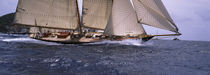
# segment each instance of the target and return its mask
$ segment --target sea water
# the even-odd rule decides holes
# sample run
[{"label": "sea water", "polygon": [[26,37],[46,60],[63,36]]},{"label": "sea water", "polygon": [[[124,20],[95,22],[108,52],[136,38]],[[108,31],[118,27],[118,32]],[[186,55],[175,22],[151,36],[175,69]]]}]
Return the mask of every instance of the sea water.
[{"label": "sea water", "polygon": [[210,42],[200,41],[181,41],[159,40],[152,40],[145,43],[141,43],[141,40],[133,40],[115,41],[111,41],[107,40],[100,42],[84,44],[62,44],[50,42],[46,42],[33,39],[29,38],[28,35],[18,35],[0,34],[0,75],[210,75]]}]

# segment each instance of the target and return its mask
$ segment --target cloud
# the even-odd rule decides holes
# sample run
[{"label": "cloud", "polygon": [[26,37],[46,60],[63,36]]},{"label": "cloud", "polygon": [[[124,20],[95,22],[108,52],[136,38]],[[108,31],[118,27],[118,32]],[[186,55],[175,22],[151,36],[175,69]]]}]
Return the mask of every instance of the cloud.
[{"label": "cloud", "polygon": [[209,16],[210,10],[210,1],[208,0],[162,0],[164,3],[166,7],[171,14],[173,18],[178,26],[180,30],[183,34],[183,36],[181,36],[182,39],[187,40],[197,40],[210,41],[210,29],[209,31],[210,25],[210,14]]}]

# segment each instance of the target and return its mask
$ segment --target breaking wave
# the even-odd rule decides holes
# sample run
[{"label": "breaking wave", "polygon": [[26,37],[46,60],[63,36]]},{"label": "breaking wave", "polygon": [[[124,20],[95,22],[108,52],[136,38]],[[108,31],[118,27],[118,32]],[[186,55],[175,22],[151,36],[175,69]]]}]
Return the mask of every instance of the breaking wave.
[{"label": "breaking wave", "polygon": [[129,40],[116,41],[106,40],[101,42],[89,43],[91,45],[104,44],[115,44],[128,45],[140,46],[144,46],[144,42],[143,44],[141,39],[127,39]]},{"label": "breaking wave", "polygon": [[30,38],[8,38],[6,39],[2,39],[2,41],[7,42],[23,42],[32,41],[36,41]]},{"label": "breaking wave", "polygon": [[41,44],[48,45],[62,45],[60,44],[51,42],[47,42],[34,39],[27,37],[25,38],[14,38],[2,39],[2,41],[7,42],[18,42],[31,43]]},{"label": "breaking wave", "polygon": [[34,39],[28,37],[28,35],[24,35],[12,34],[0,34],[0,41],[9,42],[18,42],[31,43],[41,44],[48,45],[61,45],[61,44],[49,42],[46,42]]}]

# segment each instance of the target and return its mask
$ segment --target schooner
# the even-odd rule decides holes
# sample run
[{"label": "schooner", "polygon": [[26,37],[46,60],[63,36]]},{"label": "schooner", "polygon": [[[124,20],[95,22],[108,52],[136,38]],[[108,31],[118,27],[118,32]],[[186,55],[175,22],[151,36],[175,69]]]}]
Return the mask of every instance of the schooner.
[{"label": "schooner", "polygon": [[[19,0],[16,13],[15,21],[14,21],[16,25],[22,25],[30,27],[30,37],[36,39],[47,41],[66,43],[83,43],[96,42],[104,40],[113,40],[136,39],[142,39],[146,42],[155,36],[174,36],[181,35],[179,32],[177,27],[167,11],[161,0],[132,0],[132,2],[129,0],[83,0],[82,11],[79,11],[79,5],[78,0]],[[142,24],[174,32],[176,34],[154,35],[147,35],[147,34]],[[82,15],[79,13],[82,12]]]}]

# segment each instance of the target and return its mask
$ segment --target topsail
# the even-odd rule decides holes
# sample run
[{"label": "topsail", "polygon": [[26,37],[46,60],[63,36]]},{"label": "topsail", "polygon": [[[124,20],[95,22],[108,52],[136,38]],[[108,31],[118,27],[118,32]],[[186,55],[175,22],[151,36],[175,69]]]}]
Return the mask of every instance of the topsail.
[{"label": "topsail", "polygon": [[178,29],[174,22],[168,13],[166,9],[161,0],[133,0],[134,6],[138,17],[138,21],[142,24],[144,24],[155,27],[167,30],[178,33]]},{"label": "topsail", "polygon": [[112,7],[112,2],[114,1],[110,0],[83,0],[83,17],[82,15],[83,19],[82,18],[83,22],[83,23],[85,27],[100,29],[103,29],[104,30],[108,22],[108,21]]},{"label": "topsail", "polygon": [[19,0],[17,11],[16,13],[15,24],[31,26],[40,27],[52,28],[61,29],[74,29],[78,28],[78,17],[77,12],[78,14],[76,7],[76,0]]}]

